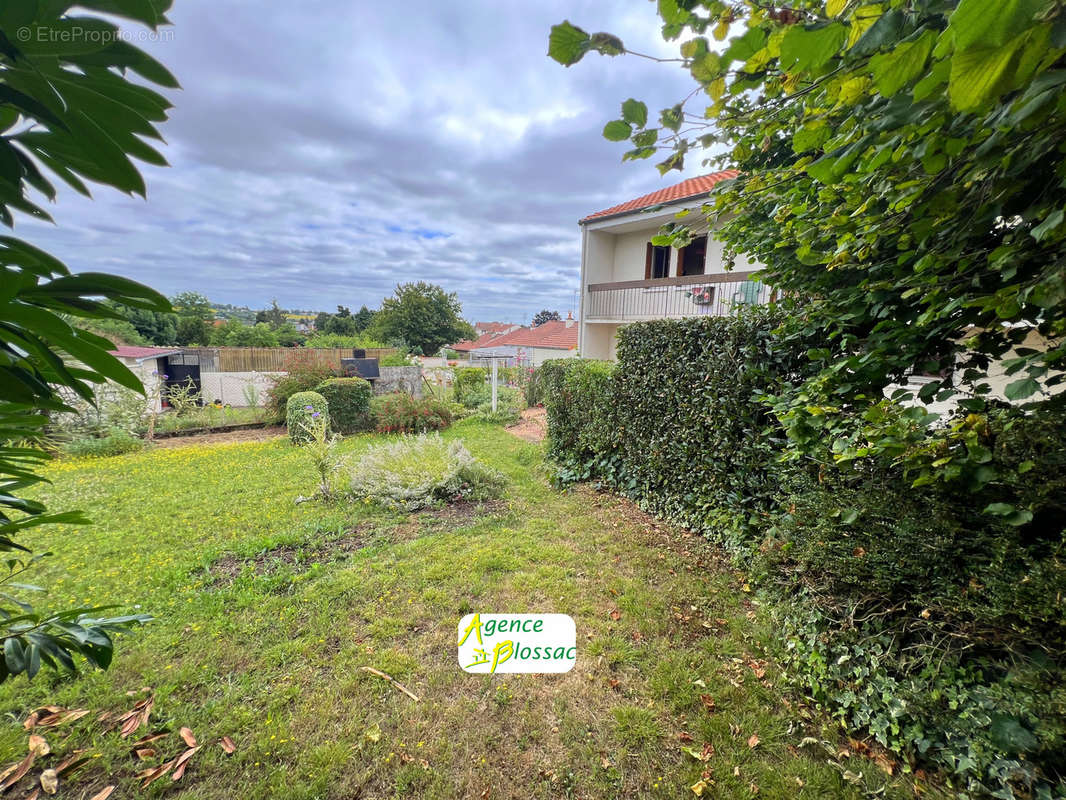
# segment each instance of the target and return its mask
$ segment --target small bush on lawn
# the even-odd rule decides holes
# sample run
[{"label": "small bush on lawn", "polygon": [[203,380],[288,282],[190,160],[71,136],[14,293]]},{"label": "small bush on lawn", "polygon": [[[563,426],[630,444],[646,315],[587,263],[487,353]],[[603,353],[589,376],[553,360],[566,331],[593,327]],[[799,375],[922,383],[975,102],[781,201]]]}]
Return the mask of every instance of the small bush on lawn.
[{"label": "small bush on lawn", "polygon": [[119,455],[144,449],[147,445],[145,441],[133,435],[121,428],[114,428],[105,436],[76,438],[62,445],[62,452],[68,455],[78,457],[105,457]]},{"label": "small bush on lawn", "polygon": [[501,497],[506,481],[502,474],[477,461],[460,441],[446,442],[436,433],[402,437],[398,440],[375,446],[368,451],[353,469],[351,485],[352,500],[375,502],[390,508],[410,511],[444,502],[489,500]]},{"label": "small bush on lawn", "polygon": [[306,391],[293,394],[288,400],[286,410],[286,421],[290,441],[294,444],[302,444],[311,441],[316,420],[324,419],[327,424],[329,420],[329,405],[325,398],[316,392]]},{"label": "small bush on lawn", "polygon": [[370,382],[358,377],[330,378],[319,385],[313,390],[325,398],[328,404],[331,427],[334,432],[344,435],[366,430],[372,427],[370,413],[370,403],[372,388]]},{"label": "small bush on lawn", "polygon": [[312,391],[327,379],[338,376],[337,370],[314,359],[314,350],[309,353],[295,353],[288,357],[285,366],[286,372],[273,377],[271,386],[267,389],[265,407],[273,417],[280,420],[286,417],[288,399],[297,392]]},{"label": "small bush on lawn", "polygon": [[392,393],[371,398],[371,411],[376,431],[384,433],[396,432],[409,433],[420,433],[445,429],[452,423],[452,416],[447,404],[431,398],[416,399],[407,393]]},{"label": "small bush on lawn", "polygon": [[480,367],[462,367],[455,370],[453,389],[455,401],[469,407],[476,405],[468,400],[470,395],[486,385],[487,370]]}]

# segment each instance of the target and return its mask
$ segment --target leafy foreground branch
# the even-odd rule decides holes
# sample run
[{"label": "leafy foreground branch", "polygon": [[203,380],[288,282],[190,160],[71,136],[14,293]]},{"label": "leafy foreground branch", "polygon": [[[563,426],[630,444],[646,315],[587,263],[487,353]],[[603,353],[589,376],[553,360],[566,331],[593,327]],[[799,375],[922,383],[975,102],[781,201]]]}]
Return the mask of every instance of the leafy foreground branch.
[{"label": "leafy foreground branch", "polygon": [[[77,511],[51,512],[24,493],[44,481],[38,470],[49,457],[40,447],[48,415],[72,411],[71,398],[94,403],[93,385],[110,381],[144,394],[140,381],[112,355],[110,341],[70,324],[71,319],[119,319],[113,303],[154,312],[170,311],[170,303],[154,290],[127,279],[100,273],[73,273],[53,256],[19,239],[5,235],[0,238],[0,462],[0,549],[9,573],[0,581],[0,638],[3,642],[0,681],[21,673],[33,678],[43,666],[75,670],[75,654],[104,669],[113,657],[113,635],[149,618],[145,615],[101,617],[108,607],[87,607],[55,612],[38,612],[24,598],[42,588],[16,580],[49,554],[34,554],[20,541],[29,529],[48,524],[84,525],[88,520]],[[0,16],[0,221],[11,227],[15,210],[46,221],[52,219],[36,202],[35,193],[54,201],[57,192],[45,170],[77,191],[89,196],[86,180],[108,185],[125,192],[145,195],[144,183],[131,158],[165,166],[165,159],[140,137],[162,139],[154,124],[165,120],[170,103],[158,93],[125,77],[128,70],[159,86],[176,87],[178,83],[163,66],[124,40],[115,24],[96,17],[68,15],[64,4],[24,4]],[[80,3],[153,27],[166,23],[167,0],[152,0],[142,3]]]}]

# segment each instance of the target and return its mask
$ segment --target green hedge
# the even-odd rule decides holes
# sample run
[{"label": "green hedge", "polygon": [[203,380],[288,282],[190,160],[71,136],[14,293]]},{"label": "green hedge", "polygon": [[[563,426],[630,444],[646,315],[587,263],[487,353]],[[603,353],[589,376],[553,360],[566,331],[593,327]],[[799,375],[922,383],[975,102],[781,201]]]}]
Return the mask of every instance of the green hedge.
[{"label": "green hedge", "polygon": [[[789,675],[851,728],[868,732],[910,762],[933,762],[960,793],[1066,797],[1066,777],[1056,770],[1066,761],[1066,487],[1066,396],[1029,413],[1005,407],[946,421],[976,431],[999,478],[975,494],[961,483],[918,486],[890,459],[836,463],[830,444],[807,458],[783,460],[788,445],[783,428],[770,411],[773,396],[786,395],[809,374],[808,343],[780,337],[778,313],[760,308],[737,317],[637,323],[620,330],[617,364],[579,360],[547,361],[537,375],[547,398],[548,448],[561,483],[593,479],[636,500],[643,508],[703,533],[723,545],[776,602]],[[1030,509],[1033,518],[1020,525],[985,511],[998,505]]]},{"label": "green hedge", "polygon": [[374,428],[370,413],[370,402],[372,394],[371,384],[363,378],[351,377],[349,378],[331,378],[318,385],[314,390],[325,398],[328,404],[331,426],[336,433],[346,435]]},{"label": "green hedge", "polygon": [[309,427],[313,424],[312,420],[324,416],[328,426],[329,422],[329,404],[321,394],[311,391],[302,391],[289,396],[286,406],[286,422],[290,441],[295,444],[302,444],[310,441],[312,437]]},{"label": "green hedge", "polygon": [[487,369],[479,367],[461,367],[454,370],[453,392],[455,401],[466,406],[472,406],[468,401],[469,396],[485,385],[487,378]]}]

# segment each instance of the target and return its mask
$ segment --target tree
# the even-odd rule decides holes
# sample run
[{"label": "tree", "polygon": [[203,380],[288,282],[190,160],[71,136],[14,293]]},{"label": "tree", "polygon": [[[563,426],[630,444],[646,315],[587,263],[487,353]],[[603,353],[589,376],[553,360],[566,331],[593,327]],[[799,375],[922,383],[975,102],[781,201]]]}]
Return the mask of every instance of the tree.
[{"label": "tree", "polygon": [[445,292],[442,287],[424,282],[398,284],[394,296],[384,299],[368,333],[374,339],[390,342],[402,342],[413,349],[418,348],[424,353],[436,353],[442,346],[474,337],[473,328],[461,318],[461,305],[456,294]]},{"label": "tree", "polygon": [[330,315],[326,312],[319,312],[316,316],[313,325],[316,332],[324,332],[330,318]]},{"label": "tree", "polygon": [[[880,454],[899,459],[923,481],[959,480],[976,489],[993,479],[977,434],[989,387],[985,373],[991,361],[1007,356],[1008,399],[1038,398],[1062,380],[1066,327],[1066,167],[1062,142],[1066,137],[1066,9],[1054,0],[900,0],[887,5],[831,0],[777,8],[755,0],[731,3],[659,3],[666,39],[682,39],[679,61],[697,83],[692,95],[650,119],[645,103],[629,98],[603,132],[606,139],[631,142],[624,161],[666,155],[657,165],[661,173],[680,168],[695,154],[740,171],[738,177],[708,199],[701,216],[718,225],[729,256],[744,253],[766,264],[762,280],[804,299],[789,329],[826,343],[810,353],[819,374],[777,403],[794,443],[801,446],[829,436],[838,460]],[[974,416],[962,427],[928,428],[931,418],[915,415],[901,424],[893,414],[880,414],[882,391],[914,370],[941,375],[920,391],[922,401],[964,395],[960,405]],[[612,56],[629,52],[615,35],[589,34],[567,22],[551,29],[550,56],[570,66],[591,50]],[[872,408],[862,431],[842,422],[843,410]],[[684,243],[689,235],[679,219],[655,243]],[[1019,347],[1030,336],[1042,345]]]},{"label": "tree", "polygon": [[215,318],[214,308],[209,299],[203,294],[189,291],[180,293],[171,298],[171,304],[175,311],[180,317],[197,319],[207,323]]},{"label": "tree", "polygon": [[536,327],[548,321],[560,321],[561,317],[558,311],[553,311],[545,309],[535,314],[532,320],[532,327]]},{"label": "tree", "polygon": [[211,330],[207,322],[202,319],[192,316],[179,316],[175,334],[175,343],[180,346],[206,346],[210,340]]},{"label": "tree", "polygon": [[[76,669],[75,653],[102,669],[112,663],[113,635],[148,616],[102,617],[100,607],[41,612],[25,601],[34,588],[11,581],[34,567],[45,554],[33,554],[23,539],[27,531],[43,524],[88,522],[79,512],[49,512],[42,503],[24,496],[25,490],[45,481],[38,471],[49,456],[41,444],[48,413],[71,411],[60,390],[94,402],[94,385],[110,381],[143,393],[139,380],[109,352],[112,342],[65,320],[121,320],[120,307],[167,315],[172,307],[163,295],[128,279],[101,273],[72,274],[62,262],[19,238],[0,236],[0,435],[0,545],[8,571],[0,597],[0,681],[18,673],[33,678],[42,667]],[[53,201],[57,194],[48,173],[88,196],[85,180],[108,185],[127,193],[146,194],[143,180],[130,157],[165,166],[165,159],[140,137],[160,139],[154,123],[165,121],[171,103],[143,83],[126,80],[127,69],[152,84],[177,88],[177,82],[163,66],[129,43],[115,24],[96,17],[68,16],[66,3],[6,4],[0,18],[0,75],[2,131],[0,135],[0,222],[13,227],[13,209],[49,221],[30,189]],[[166,23],[166,0],[82,4],[153,27]]]},{"label": "tree", "polygon": [[141,336],[153,345],[160,346],[173,346],[177,344],[178,336],[178,317],[173,313],[135,307],[118,307],[119,313],[134,327]]},{"label": "tree", "polygon": [[361,333],[367,330],[373,322],[376,312],[372,311],[364,304],[353,317],[355,324],[355,333]]}]

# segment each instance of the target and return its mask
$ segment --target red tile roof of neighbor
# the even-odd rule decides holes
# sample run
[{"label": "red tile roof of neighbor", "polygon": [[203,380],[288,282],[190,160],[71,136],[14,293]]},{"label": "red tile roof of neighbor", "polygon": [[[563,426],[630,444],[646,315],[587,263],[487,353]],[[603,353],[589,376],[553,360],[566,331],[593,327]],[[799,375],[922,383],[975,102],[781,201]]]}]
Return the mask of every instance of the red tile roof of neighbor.
[{"label": "red tile roof of neighbor", "polygon": [[689,179],[677,184],[645,195],[607,209],[593,213],[583,218],[582,222],[594,219],[632,212],[662,204],[707,194],[721,181],[736,178],[740,172],[736,170],[725,170]]},{"label": "red tile roof of neighbor", "polygon": [[482,335],[475,340],[465,340],[453,345],[451,349],[461,352],[467,352],[473,349],[487,346],[489,342],[502,335],[498,332],[489,332]]},{"label": "red tile roof of neighbor", "polygon": [[578,347],[578,325],[575,320],[563,321],[552,320],[532,328],[521,328],[504,335],[492,341],[490,346],[522,346],[569,350]]},{"label": "red tile roof of neighbor", "polygon": [[117,346],[112,350],[108,352],[112,355],[120,358],[133,359],[145,359],[155,357],[160,357],[169,354],[180,352],[179,348],[154,347],[132,346],[123,345]]},{"label": "red tile roof of neighbor", "polygon": [[511,323],[497,322],[477,322],[474,327],[478,330],[489,332],[502,333],[515,326]]}]

